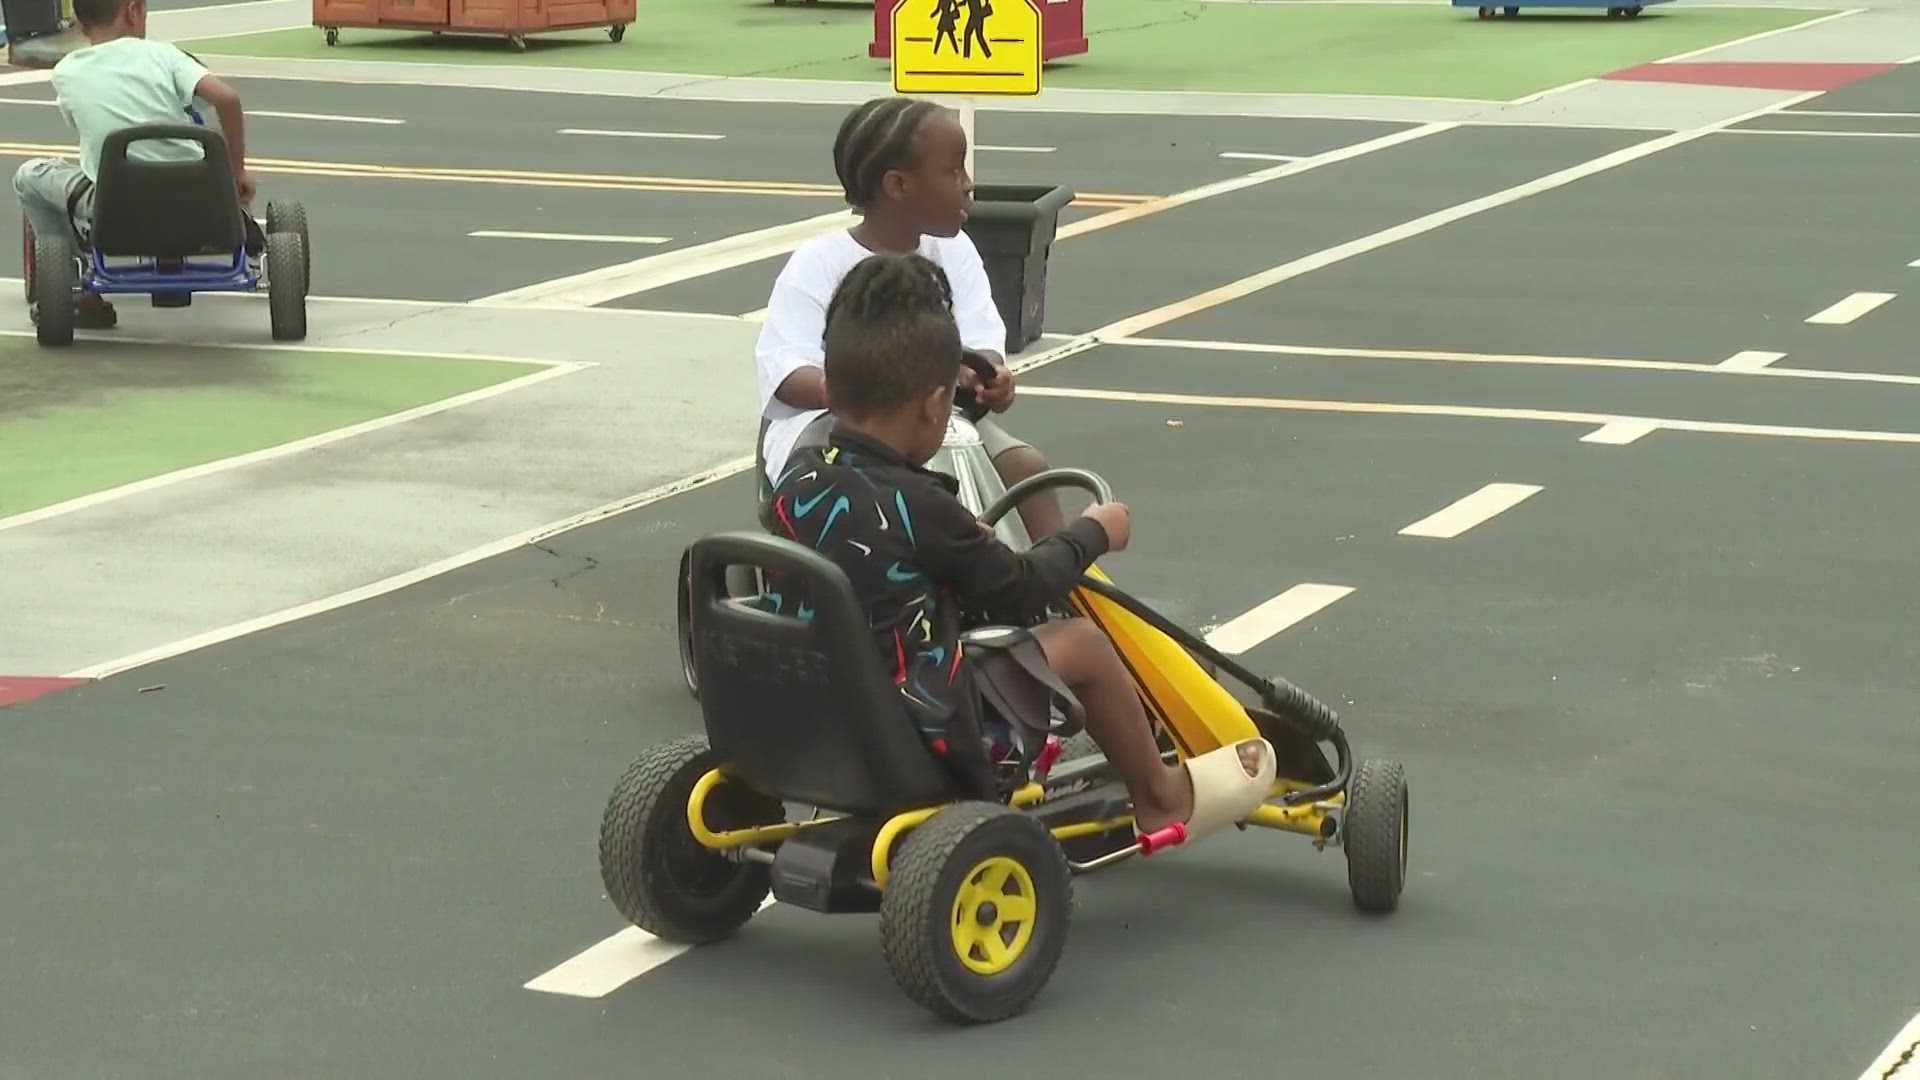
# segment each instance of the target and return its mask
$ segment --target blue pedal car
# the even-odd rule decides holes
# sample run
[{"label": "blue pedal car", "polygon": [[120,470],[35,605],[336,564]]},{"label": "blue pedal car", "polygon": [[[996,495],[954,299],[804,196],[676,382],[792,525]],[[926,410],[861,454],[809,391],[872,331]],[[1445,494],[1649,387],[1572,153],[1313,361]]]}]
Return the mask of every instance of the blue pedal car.
[{"label": "blue pedal car", "polygon": [[[35,303],[37,339],[45,347],[71,344],[81,293],[149,295],[155,307],[186,307],[197,292],[256,292],[264,285],[268,293],[272,335],[279,342],[305,339],[310,260],[305,210],[299,203],[269,203],[263,230],[240,202],[223,135],[205,125],[183,123],[143,125],[112,133],[103,143],[89,236],[26,236],[27,297]],[[130,144],[165,139],[199,143],[204,154],[197,160],[148,161],[127,156]]]}]

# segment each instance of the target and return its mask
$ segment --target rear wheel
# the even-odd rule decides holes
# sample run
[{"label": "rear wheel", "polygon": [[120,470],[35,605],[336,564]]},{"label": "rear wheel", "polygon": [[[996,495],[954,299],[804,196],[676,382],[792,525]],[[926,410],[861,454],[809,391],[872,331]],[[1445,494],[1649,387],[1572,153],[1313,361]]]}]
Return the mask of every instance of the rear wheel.
[{"label": "rear wheel", "polygon": [[33,287],[34,279],[34,236],[31,224],[23,216],[21,225],[23,240],[22,261],[25,295],[25,300],[30,304],[34,299]]},{"label": "rear wheel", "polygon": [[290,232],[270,232],[268,236],[266,266],[272,336],[277,341],[302,341],[307,335],[307,318],[306,303],[307,289],[303,243],[299,234]]},{"label": "rear wheel", "polygon": [[[687,812],[694,785],[719,762],[703,736],[691,736],[651,748],[630,765],[606,805],[598,843],[602,882],[613,905],[636,926],[665,940],[693,945],[718,940],[737,930],[754,916],[770,892],[770,870],[766,864],[736,860],[702,846],[692,835]],[[726,783],[714,791],[705,804],[707,826],[717,831],[779,823],[785,819],[785,806],[740,784]]]},{"label": "rear wheel", "polygon": [[896,983],[913,1000],[940,1017],[957,1022],[982,1023],[1005,1019],[1023,1012],[1048,982],[1063,952],[1073,905],[1072,873],[1058,844],[1039,820],[1000,804],[967,802],[945,808],[909,833],[899,848],[881,901],[880,922],[883,952]]},{"label": "rear wheel", "polygon": [[72,342],[77,312],[79,281],[77,256],[71,243],[59,237],[35,236],[33,240],[31,263],[32,299],[36,313],[36,338],[42,346],[66,346]]}]

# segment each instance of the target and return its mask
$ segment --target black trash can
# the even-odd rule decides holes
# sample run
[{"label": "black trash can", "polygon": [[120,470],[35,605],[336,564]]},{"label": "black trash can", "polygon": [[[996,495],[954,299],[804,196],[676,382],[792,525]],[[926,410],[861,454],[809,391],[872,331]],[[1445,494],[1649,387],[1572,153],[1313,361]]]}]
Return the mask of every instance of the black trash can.
[{"label": "black trash can", "polygon": [[24,42],[56,33],[61,29],[61,0],[0,0],[0,21],[6,26],[6,36],[10,46],[16,46]]},{"label": "black trash can", "polygon": [[980,185],[975,188],[973,207],[964,228],[981,253],[996,305],[1007,327],[1007,354],[1016,355],[1040,338],[1043,330],[1048,259],[1061,212],[1075,197],[1071,189],[1060,185]]}]

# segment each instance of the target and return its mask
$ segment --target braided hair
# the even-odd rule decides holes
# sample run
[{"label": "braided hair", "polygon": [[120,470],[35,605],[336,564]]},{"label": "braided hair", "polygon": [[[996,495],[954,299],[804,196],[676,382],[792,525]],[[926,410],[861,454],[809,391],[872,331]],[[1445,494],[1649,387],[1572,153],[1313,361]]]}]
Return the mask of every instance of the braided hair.
[{"label": "braided hair", "polygon": [[856,418],[888,414],[938,387],[955,385],[961,369],[962,343],[951,309],[952,293],[948,277],[938,265],[917,254],[876,254],[863,259],[842,279],[827,308],[823,341],[825,371],[835,411]]},{"label": "braided hair", "polygon": [[841,125],[834,144],[834,167],[848,205],[864,210],[874,206],[881,194],[883,179],[888,172],[914,165],[918,133],[928,118],[942,111],[942,107],[930,101],[901,97],[872,99],[851,111]]}]

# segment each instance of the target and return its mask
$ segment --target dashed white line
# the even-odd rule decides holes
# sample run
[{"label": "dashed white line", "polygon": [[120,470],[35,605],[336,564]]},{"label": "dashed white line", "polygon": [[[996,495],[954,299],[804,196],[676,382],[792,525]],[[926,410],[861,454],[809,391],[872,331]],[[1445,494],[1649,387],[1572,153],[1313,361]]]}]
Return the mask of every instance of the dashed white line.
[{"label": "dashed white line", "polygon": [[606,129],[565,128],[559,130],[558,134],[567,135],[698,141],[718,141],[727,138],[722,134],[687,132],[670,132]]},{"label": "dashed white line", "polygon": [[1354,591],[1351,587],[1313,583],[1304,583],[1293,587],[1215,629],[1206,635],[1206,642],[1225,654],[1234,655],[1245,653],[1289,627],[1311,616]]},{"label": "dashed white line", "polygon": [[600,243],[611,243],[656,245],[670,242],[672,238],[663,236],[603,234],[498,230],[478,230],[467,233],[471,238],[539,240]]},{"label": "dashed white line", "polygon": [[[649,971],[685,953],[691,946],[668,942],[631,925],[524,984],[526,990],[582,998],[604,997]],[[762,911],[776,903],[770,895],[761,905]]]},{"label": "dashed white line", "polygon": [[1049,154],[1057,151],[1057,147],[1047,146],[1032,146],[1010,145],[980,144],[974,148],[979,151],[1007,153]]},{"label": "dashed white line", "polygon": [[1717,367],[1729,370],[1750,371],[1765,368],[1785,357],[1785,353],[1751,350],[1744,350],[1719,363]]},{"label": "dashed white line", "polygon": [[1510,509],[1543,490],[1540,486],[1511,483],[1490,483],[1444,508],[1400,530],[1399,535],[1442,539],[1454,538]]},{"label": "dashed white line", "polygon": [[1582,442],[1604,445],[1628,445],[1659,429],[1659,425],[1650,422],[1636,421],[1620,421],[1605,424],[1581,438]]},{"label": "dashed white line", "polygon": [[1805,323],[1817,325],[1844,325],[1852,322],[1893,299],[1898,294],[1875,292],[1855,292],[1805,319]]},{"label": "dashed white line", "polygon": [[1231,151],[1218,154],[1221,159],[1281,162],[1290,162],[1302,160],[1300,156],[1265,153]]}]

